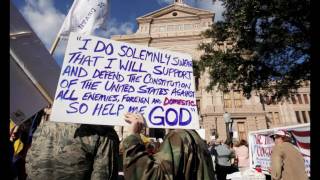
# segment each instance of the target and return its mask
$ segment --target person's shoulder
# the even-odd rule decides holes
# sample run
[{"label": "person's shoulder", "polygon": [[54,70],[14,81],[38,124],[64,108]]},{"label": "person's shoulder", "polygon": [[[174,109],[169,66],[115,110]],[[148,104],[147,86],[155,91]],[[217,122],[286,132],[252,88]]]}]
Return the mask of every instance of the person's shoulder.
[{"label": "person's shoulder", "polygon": [[282,147],[285,149],[293,149],[294,151],[298,151],[295,147],[294,145],[289,142],[284,142],[283,144],[282,142]]},{"label": "person's shoulder", "polygon": [[219,145],[218,145],[216,149],[218,150],[216,151],[224,152],[230,150],[223,144]]},{"label": "person's shoulder", "polygon": [[287,146],[286,144],[283,143],[275,145],[272,149],[272,153],[283,153],[285,150]]},{"label": "person's shoulder", "polygon": [[231,150],[226,144],[222,144],[221,148],[222,147],[225,149],[227,149],[231,151]]},{"label": "person's shoulder", "polygon": [[179,129],[175,129],[177,130],[171,130],[166,136],[164,140],[165,141],[170,141],[172,142],[181,141],[182,138],[186,136],[186,133],[183,131]]},{"label": "person's shoulder", "polygon": [[120,147],[124,148],[125,151],[127,149],[134,145],[141,144],[143,144],[143,142],[139,134],[131,134],[125,138],[122,142],[122,146]]},{"label": "person's shoulder", "polygon": [[165,139],[170,141],[171,143],[178,144],[182,143],[185,145],[189,145],[194,143],[198,145],[206,145],[204,142],[196,132],[192,130],[182,129],[177,129],[169,132]]},{"label": "person's shoulder", "polygon": [[276,147],[280,149],[290,148],[294,146],[292,144],[287,142],[283,142],[283,143],[277,145]]},{"label": "person's shoulder", "polygon": [[[186,132],[185,130],[177,129],[175,130],[171,130],[166,136],[163,143],[166,144],[161,148],[165,151],[163,152],[171,152],[174,154],[178,153],[179,154],[181,150],[185,150],[193,146],[191,135]],[[174,149],[176,150],[173,150]]]},{"label": "person's shoulder", "polygon": [[275,144],[272,149],[274,150],[272,151],[280,149],[282,146],[282,144]]},{"label": "person's shoulder", "polygon": [[284,142],[283,141],[282,146],[293,147],[294,145],[292,143],[288,142]]},{"label": "person's shoulder", "polygon": [[167,138],[178,138],[176,137],[185,138],[194,138],[196,135],[191,131],[193,130],[181,129],[177,129],[170,131],[167,136]]}]

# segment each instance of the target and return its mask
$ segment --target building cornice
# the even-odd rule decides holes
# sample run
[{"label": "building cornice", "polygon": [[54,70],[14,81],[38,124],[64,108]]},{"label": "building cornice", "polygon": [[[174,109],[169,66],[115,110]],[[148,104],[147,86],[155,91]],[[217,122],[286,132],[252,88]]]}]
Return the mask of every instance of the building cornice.
[{"label": "building cornice", "polygon": [[115,35],[111,37],[112,40],[121,41],[131,41],[129,42],[134,41],[150,41],[152,39],[151,36],[142,36],[126,35]]},{"label": "building cornice", "polygon": [[171,42],[184,41],[201,40],[202,40],[201,36],[199,35],[187,35],[183,36],[184,35],[180,36],[166,36],[168,37],[162,36],[156,37],[152,37],[152,41],[155,42],[153,41],[166,42]]},{"label": "building cornice", "polygon": [[175,3],[160,9],[156,11],[154,11],[143,16],[138,17],[137,20],[140,23],[145,22],[149,22],[153,19],[155,19],[161,16],[169,13],[173,11],[178,11],[186,13],[191,14],[194,16],[199,16],[200,18],[204,18],[208,17],[209,18],[214,16],[214,13],[206,10],[196,8],[186,5],[180,5],[179,3]]},{"label": "building cornice", "polygon": [[195,34],[183,35],[177,36],[173,34],[172,36],[152,36],[152,37],[148,35],[141,36],[137,35],[133,34],[135,35],[115,35],[111,37],[111,39],[121,41],[131,41],[129,42],[136,41],[152,41],[152,43],[161,43],[183,41],[187,41],[202,40],[202,38],[200,34]]},{"label": "building cornice", "polygon": [[[188,21],[198,21],[202,19],[211,19],[211,17],[209,16],[205,17],[207,16],[198,17],[200,16],[191,16],[187,17],[176,17],[174,18],[170,17],[166,18],[162,18],[156,19],[158,18],[151,19],[153,20],[149,22],[153,24],[160,23],[170,23],[175,22],[175,23],[179,22]],[[150,23],[145,21],[144,23]]]}]

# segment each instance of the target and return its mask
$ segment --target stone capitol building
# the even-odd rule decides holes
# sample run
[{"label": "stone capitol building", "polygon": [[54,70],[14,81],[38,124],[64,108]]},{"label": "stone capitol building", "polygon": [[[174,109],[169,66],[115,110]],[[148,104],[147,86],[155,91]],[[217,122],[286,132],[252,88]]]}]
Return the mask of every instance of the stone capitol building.
[{"label": "stone capitol building", "polygon": [[[228,93],[217,91],[206,92],[205,88],[209,81],[206,74],[202,74],[200,78],[196,80],[196,99],[200,118],[200,127],[205,129],[205,139],[208,141],[219,136],[219,138],[226,139],[227,135],[226,130],[226,125],[223,116],[224,112],[228,112],[231,116],[233,123],[232,127],[233,133],[233,137],[238,140],[243,139],[247,139],[248,132],[257,130],[284,126],[310,122],[310,86],[306,83],[304,87],[299,89],[297,93],[288,100],[278,103],[272,102],[270,97],[266,97],[267,101],[263,105],[260,101],[260,97],[253,92],[251,98],[247,99],[242,95],[241,91],[234,90]],[[201,36],[201,32],[211,27],[214,21],[214,13],[210,11],[196,8],[186,5],[181,1],[177,1],[163,8],[137,18],[138,29],[134,34],[128,35],[115,35],[110,39],[136,44],[185,53],[191,54],[193,60],[199,60],[202,52],[196,49],[201,42],[209,41]],[[151,137],[163,136],[165,130],[161,129],[147,129],[146,134]],[[115,127],[121,140],[126,135],[126,128],[120,127]],[[227,48],[232,44],[223,43],[218,45],[219,48]]]}]

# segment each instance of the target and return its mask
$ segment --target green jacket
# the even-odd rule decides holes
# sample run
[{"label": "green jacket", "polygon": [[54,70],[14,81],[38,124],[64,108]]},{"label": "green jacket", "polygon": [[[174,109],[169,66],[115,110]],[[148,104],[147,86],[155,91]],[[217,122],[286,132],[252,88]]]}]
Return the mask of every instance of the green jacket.
[{"label": "green jacket", "polygon": [[158,152],[153,155],[148,155],[141,139],[139,135],[131,135],[126,138],[123,143],[124,149],[124,173],[125,179],[132,180],[153,180],[157,179],[178,180],[215,180],[212,161],[206,144],[194,130],[172,130],[166,137]]}]

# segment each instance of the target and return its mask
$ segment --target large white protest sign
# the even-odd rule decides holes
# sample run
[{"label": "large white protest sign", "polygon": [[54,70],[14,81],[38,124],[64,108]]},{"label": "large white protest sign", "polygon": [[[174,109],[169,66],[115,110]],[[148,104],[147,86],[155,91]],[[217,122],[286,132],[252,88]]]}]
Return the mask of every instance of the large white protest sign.
[{"label": "large white protest sign", "polygon": [[263,130],[251,132],[249,134],[249,147],[250,167],[254,168],[258,165],[260,165],[264,173],[269,174],[268,170],[271,165],[271,156],[272,150],[274,143],[273,139],[269,137],[276,129],[284,130],[291,134],[292,142],[295,146],[301,153],[304,159],[305,165],[305,169],[309,177],[310,175],[310,124],[306,124],[302,125],[298,125],[294,126],[283,127],[272,129]]},{"label": "large white protest sign", "polygon": [[58,85],[52,110],[51,121],[91,124],[112,125],[128,125],[123,119],[125,112],[135,112],[142,113],[146,120],[148,127],[159,128],[172,128],[199,129],[199,124],[198,115],[195,97],[195,87],[193,77],[192,62],[191,55],[121,42],[88,35],[83,35],[71,33],[67,47]]}]

